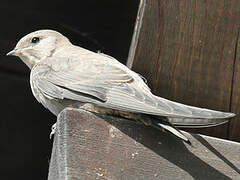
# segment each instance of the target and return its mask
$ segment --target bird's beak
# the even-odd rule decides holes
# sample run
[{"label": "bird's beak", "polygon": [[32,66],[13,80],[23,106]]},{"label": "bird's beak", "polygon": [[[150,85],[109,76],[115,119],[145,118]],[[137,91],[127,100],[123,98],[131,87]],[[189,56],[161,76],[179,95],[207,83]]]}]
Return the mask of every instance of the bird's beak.
[{"label": "bird's beak", "polygon": [[7,53],[6,55],[9,56],[16,56],[16,53],[17,49],[13,49],[13,50]]}]

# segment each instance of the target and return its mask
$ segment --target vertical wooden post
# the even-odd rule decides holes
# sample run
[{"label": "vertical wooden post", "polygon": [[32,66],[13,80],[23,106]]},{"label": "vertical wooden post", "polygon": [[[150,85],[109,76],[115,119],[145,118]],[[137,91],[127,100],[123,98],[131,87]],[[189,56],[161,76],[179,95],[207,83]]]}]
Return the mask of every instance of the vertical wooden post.
[{"label": "vertical wooden post", "polygon": [[[239,35],[240,31],[240,27],[239,26],[238,33],[236,40],[235,53],[234,64],[234,68],[232,90],[231,102],[231,106],[230,110],[237,113],[238,115],[239,116],[240,116],[240,40]],[[229,133],[229,137],[231,140],[240,141],[240,117],[237,117],[235,120],[235,121],[230,122]]]},{"label": "vertical wooden post", "polygon": [[[233,110],[235,113],[240,114],[240,108],[231,107],[231,103],[236,101],[230,98],[236,97],[240,92],[236,90],[236,86],[232,86],[232,80],[235,79],[236,85],[238,80],[234,77],[234,68],[236,56],[235,51],[239,25],[240,13],[239,14],[240,0],[209,0],[205,1],[201,0],[170,0],[166,1],[156,0],[142,0],[141,12],[137,23],[138,27],[136,33],[138,37],[137,40],[133,39],[131,47],[136,49],[130,51],[130,56],[128,64],[132,69],[146,77],[151,88],[155,94],[168,99],[187,104],[202,107],[223,111],[228,111]],[[199,129],[194,131],[201,133],[224,138],[228,138],[228,130],[231,131],[233,128],[228,129],[228,124],[212,128]],[[236,118],[230,127],[240,128],[239,118]],[[231,133],[231,138],[239,140],[239,135]],[[231,95],[234,91],[234,96]]]}]

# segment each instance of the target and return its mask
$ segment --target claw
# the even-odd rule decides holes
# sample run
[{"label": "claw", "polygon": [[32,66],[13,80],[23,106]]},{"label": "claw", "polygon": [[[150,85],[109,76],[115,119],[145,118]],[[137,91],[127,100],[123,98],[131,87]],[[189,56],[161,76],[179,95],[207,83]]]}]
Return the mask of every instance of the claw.
[{"label": "claw", "polygon": [[51,128],[50,138],[50,140],[55,133],[56,131],[56,124],[55,122]]}]

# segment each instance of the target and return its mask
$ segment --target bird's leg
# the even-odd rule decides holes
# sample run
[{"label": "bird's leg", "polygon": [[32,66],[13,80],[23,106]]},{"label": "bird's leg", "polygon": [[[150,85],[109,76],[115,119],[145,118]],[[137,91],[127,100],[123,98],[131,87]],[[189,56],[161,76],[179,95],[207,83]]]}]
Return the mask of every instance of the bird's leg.
[{"label": "bird's leg", "polygon": [[142,116],[144,115],[140,115],[139,119],[138,120],[142,122],[144,125],[148,126],[152,126],[152,121],[151,117],[150,117],[146,115]]},{"label": "bird's leg", "polygon": [[138,114],[124,111],[115,110],[107,108],[105,108],[93,105],[94,104],[85,103],[87,104],[82,105],[80,108],[91,112],[104,115],[108,115],[120,117],[132,120],[140,121],[141,122],[145,125],[147,126],[151,126],[152,124],[152,120],[151,116],[146,115],[142,114]]},{"label": "bird's leg", "polygon": [[129,112],[121,111],[116,111],[117,115],[121,117],[134,120],[142,122],[143,124],[147,126],[151,126],[152,124],[152,120],[151,116],[150,116],[143,114],[138,114]]},{"label": "bird's leg", "polygon": [[121,111],[108,108],[106,108],[94,105],[89,103],[86,103],[78,107],[82,109],[90,112],[99,114],[104,115],[108,115],[117,117],[121,117],[127,119],[139,121],[143,123],[143,124],[147,126],[151,126],[152,124],[152,117],[147,115],[142,114],[138,114],[125,111]]},{"label": "bird's leg", "polygon": [[56,131],[56,123],[54,123],[51,128],[50,138],[50,140],[55,133]]}]

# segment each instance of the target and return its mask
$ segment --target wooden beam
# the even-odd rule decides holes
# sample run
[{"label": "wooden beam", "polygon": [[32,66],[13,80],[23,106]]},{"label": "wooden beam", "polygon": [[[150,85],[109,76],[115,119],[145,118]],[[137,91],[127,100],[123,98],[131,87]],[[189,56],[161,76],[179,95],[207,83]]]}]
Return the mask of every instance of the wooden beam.
[{"label": "wooden beam", "polygon": [[229,141],[193,134],[185,133],[190,139],[193,145],[189,146],[178,139],[168,134],[132,121],[108,117],[99,117],[83,110],[71,109],[67,108],[58,116],[57,127],[57,131],[55,135],[52,153],[48,180],[97,179],[190,179],[240,179],[240,158],[239,154],[240,150],[240,144]]}]

